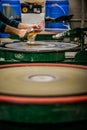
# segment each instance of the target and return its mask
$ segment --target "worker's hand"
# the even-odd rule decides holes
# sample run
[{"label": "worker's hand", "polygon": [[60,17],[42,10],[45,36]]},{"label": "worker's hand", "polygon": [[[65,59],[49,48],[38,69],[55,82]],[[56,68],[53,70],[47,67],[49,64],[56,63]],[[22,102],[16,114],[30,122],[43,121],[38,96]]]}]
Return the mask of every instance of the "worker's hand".
[{"label": "worker's hand", "polygon": [[28,29],[20,29],[18,33],[18,36],[21,38],[27,38],[27,36],[30,32],[34,32],[32,34],[32,36],[34,36],[41,32],[44,28],[44,20],[43,20],[38,24],[34,24],[28,27],[26,28]]},{"label": "worker's hand", "polygon": [[31,27],[31,29],[34,29],[32,30],[36,29],[40,29],[39,25],[38,24],[33,24]]},{"label": "worker's hand", "polygon": [[40,30],[44,30],[45,25],[45,21],[43,19],[38,25]]},{"label": "worker's hand", "polygon": [[26,38],[27,36],[27,29],[20,29],[18,35],[20,38]]},{"label": "worker's hand", "polygon": [[[34,37],[35,34],[33,34],[34,32],[33,31],[37,29],[30,28],[28,29],[20,29],[18,32],[18,34],[19,38],[24,39],[25,39],[29,40],[28,35],[31,37]],[[31,35],[33,36],[30,36]]]},{"label": "worker's hand", "polygon": [[30,29],[31,27],[31,31],[32,29],[35,30],[35,29],[38,30],[43,30],[44,28],[45,23],[43,19],[39,24],[35,24],[31,25]]}]

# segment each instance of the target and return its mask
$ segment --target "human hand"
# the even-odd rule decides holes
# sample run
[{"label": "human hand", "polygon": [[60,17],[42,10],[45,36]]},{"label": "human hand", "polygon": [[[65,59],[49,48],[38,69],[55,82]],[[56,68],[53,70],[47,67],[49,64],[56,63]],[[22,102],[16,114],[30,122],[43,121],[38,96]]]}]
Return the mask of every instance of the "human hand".
[{"label": "human hand", "polygon": [[44,21],[42,21],[38,24],[33,24],[29,29],[28,27],[27,33],[27,37],[28,41],[34,41],[33,38],[34,40],[37,34],[38,34],[43,30],[44,26]]},{"label": "human hand", "polygon": [[21,38],[23,38],[27,37],[27,29],[20,29],[18,33],[18,36]]},{"label": "human hand", "polygon": [[38,25],[41,31],[42,30],[43,30],[45,26],[45,21],[43,19]]},{"label": "human hand", "polygon": [[32,29],[35,30],[43,30],[45,25],[45,21],[43,19],[39,24],[35,24],[31,25],[30,29],[31,27],[31,31]]}]

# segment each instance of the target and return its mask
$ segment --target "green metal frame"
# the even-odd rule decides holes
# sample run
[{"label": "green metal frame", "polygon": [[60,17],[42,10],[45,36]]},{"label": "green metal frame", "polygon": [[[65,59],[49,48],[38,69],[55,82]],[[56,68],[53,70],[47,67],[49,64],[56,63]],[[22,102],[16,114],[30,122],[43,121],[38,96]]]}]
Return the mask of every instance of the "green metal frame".
[{"label": "green metal frame", "polygon": [[71,122],[78,121],[87,120],[87,102],[80,103],[66,104],[41,104],[43,105],[39,104],[19,104],[5,103],[1,102],[3,103],[0,103],[0,120],[7,121],[17,122],[22,123],[20,122],[29,123],[56,123]]}]

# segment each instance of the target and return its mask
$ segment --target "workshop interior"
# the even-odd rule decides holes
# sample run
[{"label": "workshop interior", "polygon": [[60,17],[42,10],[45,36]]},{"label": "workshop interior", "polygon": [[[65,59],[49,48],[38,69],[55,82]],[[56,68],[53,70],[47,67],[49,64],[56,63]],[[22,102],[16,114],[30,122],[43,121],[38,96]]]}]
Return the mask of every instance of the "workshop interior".
[{"label": "workshop interior", "polygon": [[0,0],[0,11],[9,19],[10,19],[27,24],[38,24],[42,21],[44,21],[44,28],[41,30],[38,29],[29,31],[24,38],[21,38],[16,35],[7,33],[2,33],[0,30],[0,130],[8,129],[9,130],[42,130],[46,129],[57,130],[72,130],[76,128],[80,130],[84,129],[85,130],[87,129],[87,0]]}]

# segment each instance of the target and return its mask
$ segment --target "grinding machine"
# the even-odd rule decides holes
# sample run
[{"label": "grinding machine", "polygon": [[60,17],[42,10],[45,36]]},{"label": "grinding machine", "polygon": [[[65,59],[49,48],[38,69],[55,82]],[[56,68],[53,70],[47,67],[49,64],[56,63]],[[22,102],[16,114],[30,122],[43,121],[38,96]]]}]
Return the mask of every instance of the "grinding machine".
[{"label": "grinding machine", "polygon": [[[0,127],[3,129],[7,127],[10,129],[16,129],[16,128],[25,130],[32,129],[32,130],[39,129],[45,129],[50,128],[54,130],[60,129],[62,130],[67,129],[72,130],[75,128],[83,129],[87,129],[87,124],[86,126],[87,118],[87,65],[87,46],[84,40],[86,35],[87,28],[74,28],[76,29],[71,29],[59,34],[47,33],[49,34],[37,34],[35,41],[28,42],[26,39],[11,40],[7,41],[1,39],[0,48],[0,112]],[[40,41],[39,36],[41,39]]]}]

